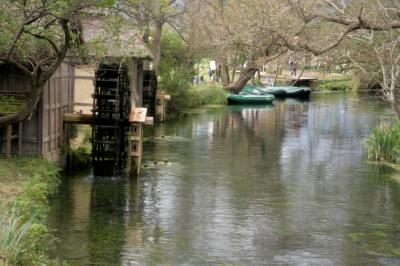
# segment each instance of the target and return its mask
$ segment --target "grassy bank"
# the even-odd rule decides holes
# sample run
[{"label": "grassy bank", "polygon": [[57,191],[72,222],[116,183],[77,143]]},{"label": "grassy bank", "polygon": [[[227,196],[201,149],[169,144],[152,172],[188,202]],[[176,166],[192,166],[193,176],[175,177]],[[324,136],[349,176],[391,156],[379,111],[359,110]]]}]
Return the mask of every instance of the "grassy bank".
[{"label": "grassy bank", "polygon": [[21,157],[8,160],[0,157],[0,265],[59,265],[58,261],[51,261],[46,254],[52,240],[47,231],[46,223],[47,215],[49,209],[48,198],[57,188],[59,180],[59,173],[60,169],[53,164],[42,159],[30,157]]},{"label": "grassy bank", "polygon": [[195,85],[191,85],[190,87],[181,89],[177,88],[173,90],[170,89],[168,92],[171,96],[171,100],[167,106],[168,110],[167,111],[168,118],[171,119],[182,116],[186,115],[188,110],[192,108],[195,108],[206,105],[217,105],[226,103],[226,93],[221,85],[212,82]]},{"label": "grassy bank", "polygon": [[345,79],[323,79],[316,81],[315,86],[315,90],[318,91],[349,91],[354,89],[355,86],[354,81],[348,78],[343,78]]}]

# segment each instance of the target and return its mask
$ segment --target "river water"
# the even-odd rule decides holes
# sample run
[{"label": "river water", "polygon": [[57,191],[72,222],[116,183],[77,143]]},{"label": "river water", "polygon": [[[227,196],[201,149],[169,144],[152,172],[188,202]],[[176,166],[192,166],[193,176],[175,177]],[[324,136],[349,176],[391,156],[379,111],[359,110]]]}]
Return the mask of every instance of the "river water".
[{"label": "river water", "polygon": [[394,173],[390,168],[369,163],[362,148],[362,140],[380,120],[387,118],[390,111],[376,100],[366,97],[337,94],[314,94],[310,101],[289,100],[278,102],[273,106],[228,106],[194,114],[179,121],[158,126],[148,132],[149,137],[145,143],[144,169],[141,177],[136,179],[123,177],[94,177],[90,170],[63,179],[59,192],[51,201],[49,220],[50,231],[60,240],[55,242],[54,256],[66,260],[72,265],[376,265],[400,265],[400,225],[400,186],[391,178]]}]

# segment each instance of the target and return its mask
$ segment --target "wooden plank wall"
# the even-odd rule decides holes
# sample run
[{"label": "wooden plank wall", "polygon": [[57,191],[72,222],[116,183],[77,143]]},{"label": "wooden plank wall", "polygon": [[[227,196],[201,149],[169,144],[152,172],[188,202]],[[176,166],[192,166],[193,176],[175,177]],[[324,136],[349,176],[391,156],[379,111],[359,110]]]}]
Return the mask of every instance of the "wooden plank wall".
[{"label": "wooden plank wall", "polygon": [[41,120],[41,127],[40,142],[41,154],[53,161],[58,161],[64,141],[63,138],[63,125],[62,118],[64,113],[69,112],[72,108],[72,74],[72,67],[68,64],[62,64],[57,70],[49,81],[44,87],[42,100],[39,109],[42,115],[39,120]]},{"label": "wooden plank wall", "polygon": [[[73,104],[73,66],[64,62],[57,70],[51,79],[44,86],[43,96],[39,102],[35,111],[28,120],[23,121],[22,126],[22,138],[12,140],[12,153],[19,153],[18,146],[19,140],[22,145],[21,154],[43,155],[52,161],[58,161],[60,157],[60,153],[63,143],[63,130],[62,117],[63,113],[72,110]],[[8,91],[21,92],[28,90],[29,84],[26,77],[13,73],[8,73],[0,69],[0,93],[7,93]],[[0,130],[0,152],[4,154],[4,134],[5,130]],[[18,134],[18,125],[13,125],[13,134]]]},{"label": "wooden plank wall", "polygon": [[[0,94],[5,95],[23,94],[28,91],[30,86],[28,78],[22,74],[16,72],[4,66],[0,70]],[[38,118],[38,114],[36,110],[29,119],[25,120],[22,124],[22,134],[23,136],[21,140],[23,145],[22,145],[21,153],[26,154],[37,154],[38,148],[38,138],[37,140],[38,132],[37,124]],[[5,154],[5,129],[0,129],[0,152]],[[18,145],[19,139],[12,139],[11,153],[19,153]],[[18,125],[13,125],[12,135],[19,134]]]}]

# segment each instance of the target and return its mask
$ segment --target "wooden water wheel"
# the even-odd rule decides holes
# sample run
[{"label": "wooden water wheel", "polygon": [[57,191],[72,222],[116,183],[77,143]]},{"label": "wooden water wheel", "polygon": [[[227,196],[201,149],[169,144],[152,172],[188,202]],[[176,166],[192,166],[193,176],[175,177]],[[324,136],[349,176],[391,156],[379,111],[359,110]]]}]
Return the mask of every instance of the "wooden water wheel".
[{"label": "wooden water wheel", "polygon": [[99,64],[95,74],[93,101],[92,144],[92,158],[94,167],[112,165],[116,169],[123,169],[126,163],[128,142],[129,126],[128,120],[131,106],[130,101],[130,84],[127,66],[123,62],[119,61],[112,62],[102,61]]}]

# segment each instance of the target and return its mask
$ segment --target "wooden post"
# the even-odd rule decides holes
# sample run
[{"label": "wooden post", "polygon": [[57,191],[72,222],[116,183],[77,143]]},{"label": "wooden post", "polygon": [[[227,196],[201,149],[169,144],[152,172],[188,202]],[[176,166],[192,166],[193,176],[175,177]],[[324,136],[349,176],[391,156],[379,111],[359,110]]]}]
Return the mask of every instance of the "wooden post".
[{"label": "wooden post", "polygon": [[10,159],[11,157],[11,150],[12,132],[12,125],[8,125],[6,128],[5,148],[5,155],[6,159]]},{"label": "wooden post", "polygon": [[156,114],[155,114],[157,122],[164,122],[166,118],[166,101],[168,101],[171,99],[170,95],[168,95],[164,92],[166,91],[158,90],[157,89],[156,100]]},{"label": "wooden post", "polygon": [[140,175],[141,165],[142,160],[143,144],[142,140],[143,138],[143,128],[142,123],[138,122],[131,123],[130,149],[130,153],[132,166],[132,172],[136,174],[137,176]]},{"label": "wooden post", "polygon": [[165,92],[160,90],[157,90],[156,97],[156,111],[155,117],[156,115],[156,120],[159,122],[163,122],[164,120],[164,116],[165,114],[164,109],[165,111],[164,104],[164,100],[163,100]]},{"label": "wooden post", "polygon": [[19,129],[18,136],[18,154],[21,155],[22,155],[22,144],[23,128],[23,123],[21,122],[19,122],[18,131]]},{"label": "wooden post", "polygon": [[129,120],[131,124],[130,136],[129,140],[130,144],[130,150],[131,172],[136,175],[140,174],[142,159],[143,145],[143,125],[146,121],[147,108],[136,108],[132,107],[130,115]]}]

